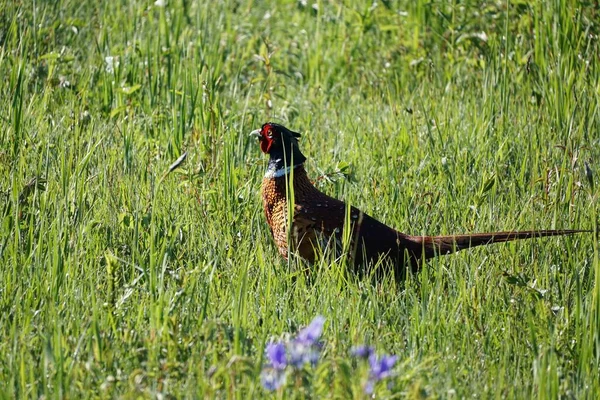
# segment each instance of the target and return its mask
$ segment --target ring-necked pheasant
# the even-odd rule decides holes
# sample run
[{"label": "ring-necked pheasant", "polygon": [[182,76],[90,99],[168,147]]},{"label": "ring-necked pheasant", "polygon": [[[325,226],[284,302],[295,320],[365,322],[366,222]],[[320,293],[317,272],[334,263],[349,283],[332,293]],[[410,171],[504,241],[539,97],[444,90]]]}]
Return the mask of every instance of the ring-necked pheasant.
[{"label": "ring-necked pheasant", "polygon": [[[318,252],[334,245],[339,252],[346,220],[351,223],[350,246],[346,248],[357,272],[364,272],[358,266],[368,266],[383,259],[393,266],[395,277],[398,281],[405,277],[405,265],[408,260],[413,271],[419,270],[422,260],[477,246],[528,238],[563,235],[590,231],[578,230],[547,230],[499,232],[441,236],[414,236],[405,234],[387,226],[354,207],[347,208],[345,203],[326,195],[315,188],[309,179],[303,165],[306,159],[298,147],[298,139],[301,135],[278,124],[269,122],[250,134],[258,138],[261,150],[270,156],[267,171],[262,182],[262,196],[265,215],[279,252],[287,259],[288,249],[310,262],[314,262]],[[288,198],[293,195],[294,203],[293,211],[288,209]],[[288,215],[292,215],[291,232],[288,236]],[[292,243],[288,248],[288,237]]]}]

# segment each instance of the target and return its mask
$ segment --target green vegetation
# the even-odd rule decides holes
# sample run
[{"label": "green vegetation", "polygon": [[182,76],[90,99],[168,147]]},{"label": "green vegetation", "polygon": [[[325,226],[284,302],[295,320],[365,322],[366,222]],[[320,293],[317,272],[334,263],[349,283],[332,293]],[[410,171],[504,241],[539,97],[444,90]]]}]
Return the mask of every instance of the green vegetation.
[{"label": "green vegetation", "polygon": [[[386,1],[281,1],[223,0],[207,1],[167,0],[164,8],[149,1],[4,1],[0,5],[0,362],[0,398],[193,397],[363,398],[364,368],[348,355],[352,346],[365,343],[399,358],[392,378],[375,388],[376,397],[591,398],[600,393],[600,269],[598,240],[591,234],[502,244],[465,251],[433,261],[404,284],[343,278],[343,264],[324,261],[306,275],[296,261],[287,264],[278,254],[263,216],[259,189],[267,159],[247,133],[271,119],[303,133],[302,150],[308,157],[307,170],[324,192],[348,201],[403,232],[435,234],[538,228],[598,228],[600,163],[600,10],[595,2],[541,1],[464,2]],[[260,376],[266,343],[286,332],[295,333],[318,315],[326,317],[320,363],[272,394],[261,387]],[[169,166],[186,150],[189,155],[180,168],[164,176]]]}]

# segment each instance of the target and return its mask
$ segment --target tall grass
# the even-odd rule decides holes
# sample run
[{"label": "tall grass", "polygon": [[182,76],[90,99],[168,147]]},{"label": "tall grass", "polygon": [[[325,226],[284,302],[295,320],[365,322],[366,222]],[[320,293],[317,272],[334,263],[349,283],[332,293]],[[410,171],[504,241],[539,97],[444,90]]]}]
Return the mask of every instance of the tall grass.
[{"label": "tall grass", "polygon": [[[269,119],[301,132],[308,172],[324,192],[343,199],[403,232],[435,234],[537,228],[597,228],[600,147],[599,10],[592,2],[340,2],[167,1],[164,8],[150,1],[84,2],[36,2],[5,2],[0,5],[0,237],[0,396],[5,397],[260,397],[268,394],[258,381],[266,343],[285,332],[295,332],[318,314],[326,316],[322,362],[307,372],[306,382],[288,384],[277,397],[363,397],[361,371],[347,353],[353,344],[369,343],[400,358],[391,387],[377,386],[377,395],[403,397],[590,398],[600,391],[600,266],[597,234],[497,245],[430,261],[422,273],[403,284],[344,278],[342,261],[324,259],[307,274],[296,259],[288,264],[279,256],[263,216],[259,190],[266,160],[247,133]],[[186,163],[161,180],[171,163],[187,150]],[[347,173],[344,179],[317,179],[335,174],[337,168]]]}]

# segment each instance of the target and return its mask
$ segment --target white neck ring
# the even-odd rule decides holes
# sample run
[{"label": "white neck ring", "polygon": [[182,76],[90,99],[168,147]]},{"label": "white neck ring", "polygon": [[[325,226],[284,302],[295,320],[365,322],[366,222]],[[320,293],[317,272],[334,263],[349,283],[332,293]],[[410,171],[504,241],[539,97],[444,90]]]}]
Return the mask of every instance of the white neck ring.
[{"label": "white neck ring", "polygon": [[302,164],[298,164],[300,165],[286,167],[275,170],[267,170],[264,176],[264,178],[266,178],[270,179],[282,177],[288,174],[289,174],[293,167],[294,168],[298,167]]}]

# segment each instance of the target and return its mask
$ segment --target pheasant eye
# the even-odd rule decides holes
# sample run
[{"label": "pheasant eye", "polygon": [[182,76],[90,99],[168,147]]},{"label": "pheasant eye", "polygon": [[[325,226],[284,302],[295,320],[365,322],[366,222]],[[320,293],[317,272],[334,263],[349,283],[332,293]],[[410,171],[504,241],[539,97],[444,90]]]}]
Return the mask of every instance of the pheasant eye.
[{"label": "pheasant eye", "polygon": [[272,131],[271,127],[267,125],[263,128],[264,130],[263,135],[269,137],[267,138],[272,138]]}]

